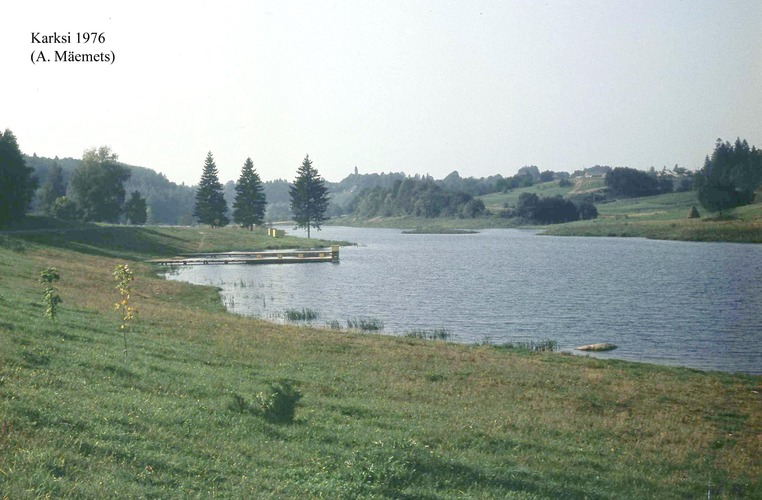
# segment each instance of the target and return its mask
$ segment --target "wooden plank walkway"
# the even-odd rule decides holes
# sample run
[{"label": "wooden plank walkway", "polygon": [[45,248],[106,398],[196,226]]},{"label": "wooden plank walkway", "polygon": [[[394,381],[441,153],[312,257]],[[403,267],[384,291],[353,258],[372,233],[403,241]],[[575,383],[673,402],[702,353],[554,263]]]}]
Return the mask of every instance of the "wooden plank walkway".
[{"label": "wooden plank walkway", "polygon": [[151,259],[146,262],[162,265],[215,265],[238,264],[281,264],[294,263],[339,262],[339,246],[334,246],[329,249],[295,250],[248,252],[229,252],[184,254],[171,258]]}]

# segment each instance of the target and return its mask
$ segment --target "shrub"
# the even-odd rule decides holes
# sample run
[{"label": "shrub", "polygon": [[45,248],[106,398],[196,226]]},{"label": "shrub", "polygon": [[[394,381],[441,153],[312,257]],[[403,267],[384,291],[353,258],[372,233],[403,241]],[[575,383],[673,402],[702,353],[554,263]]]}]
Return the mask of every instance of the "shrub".
[{"label": "shrub", "polygon": [[80,216],[78,208],[75,202],[65,196],[62,196],[55,199],[52,209],[52,215],[56,218],[63,220],[77,220]]},{"label": "shrub", "polygon": [[281,381],[271,385],[271,389],[269,393],[259,392],[256,397],[259,404],[262,414],[268,421],[276,423],[290,423],[294,421],[297,405],[303,395],[297,390],[287,381]]},{"label": "shrub", "polygon": [[595,205],[591,203],[587,202],[582,202],[579,206],[579,218],[582,220],[589,220],[597,218],[599,214],[597,209]]},{"label": "shrub", "polygon": [[551,197],[539,197],[533,193],[522,193],[519,197],[515,214],[540,224],[545,224],[560,223],[579,220],[579,212],[576,205],[572,202],[559,196]]},{"label": "shrub", "polygon": [[249,409],[248,405],[245,400],[243,396],[234,393],[232,396],[232,401],[228,404],[228,409],[235,412],[242,413]]}]

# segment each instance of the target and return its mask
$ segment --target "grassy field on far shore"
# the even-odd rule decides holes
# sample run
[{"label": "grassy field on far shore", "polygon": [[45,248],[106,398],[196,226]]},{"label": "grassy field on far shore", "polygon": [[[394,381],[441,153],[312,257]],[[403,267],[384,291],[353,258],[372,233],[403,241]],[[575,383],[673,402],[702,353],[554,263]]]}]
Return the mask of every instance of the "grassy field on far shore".
[{"label": "grassy field on far shore", "polygon": [[[544,196],[579,194],[602,189],[602,178],[581,179],[571,187],[561,188],[556,181],[514,190],[507,193],[494,193],[481,197],[492,216],[465,219],[455,218],[381,217],[370,219],[355,218],[348,216],[333,219],[330,224],[364,227],[378,227],[412,229],[422,233],[450,232],[458,229],[511,228],[528,228],[542,230],[542,234],[560,236],[584,236],[641,237],[654,239],[696,241],[716,241],[750,243],[762,243],[762,193],[758,193],[756,203],[735,209],[723,215],[706,213],[699,204],[695,191],[659,195],[647,197],[618,199],[596,204],[599,214],[598,219],[560,224],[540,226],[529,226],[517,218],[504,218],[497,215],[507,207],[514,207],[521,193],[529,192]],[[695,205],[701,214],[700,219],[688,219],[688,213]]]},{"label": "grassy field on far shore", "polygon": [[[547,227],[543,234],[565,236],[610,236],[693,241],[717,241],[747,243],[762,243],[762,201],[735,209],[724,216],[716,214],[705,214],[698,202],[695,192],[668,194],[650,197],[627,199],[598,205],[599,218],[588,221],[581,221]],[[696,219],[689,219],[688,214],[692,206],[697,207],[703,217]]]},{"label": "grassy field on far shore", "polygon": [[[273,323],[229,314],[221,305],[218,289],[164,280],[144,259],[183,252],[263,249],[267,245],[315,246],[318,242],[299,239],[278,240],[236,229],[87,226],[0,234],[0,497],[5,498],[497,498],[762,498],[762,377],[657,366],[485,345],[467,345]],[[119,297],[111,274],[116,265],[126,263],[136,272],[131,301],[139,313],[126,334],[126,352],[114,304]],[[293,423],[281,423],[263,418],[262,404],[278,382],[290,385],[302,394]],[[63,301],[56,321],[45,317],[39,272],[53,265],[63,277],[56,285]]]}]

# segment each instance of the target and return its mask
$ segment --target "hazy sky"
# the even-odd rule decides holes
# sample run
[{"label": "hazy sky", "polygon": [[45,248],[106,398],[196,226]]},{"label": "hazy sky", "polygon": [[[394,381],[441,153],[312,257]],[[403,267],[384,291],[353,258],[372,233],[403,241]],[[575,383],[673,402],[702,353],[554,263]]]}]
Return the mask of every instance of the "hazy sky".
[{"label": "hazy sky", "polygon": [[[762,0],[485,1],[261,1],[105,2],[12,0],[4,3],[0,17],[0,129],[11,128],[25,154],[80,158],[84,149],[108,144],[124,163],[154,168],[175,182],[198,183],[207,151],[213,152],[223,182],[237,178],[247,156],[264,179],[292,179],[306,153],[326,180],[339,181],[357,167],[361,173],[399,171],[443,177],[455,169],[463,176],[512,175],[523,165],[569,171],[597,164],[642,168],[680,165],[692,169],[700,167],[717,139],[732,140],[739,136],[762,148]],[[56,50],[115,55],[115,62],[31,62],[40,50],[51,60]],[[32,43],[32,33],[48,34],[71,35],[71,44]],[[104,44],[76,44],[76,33],[86,31],[104,33]]]}]

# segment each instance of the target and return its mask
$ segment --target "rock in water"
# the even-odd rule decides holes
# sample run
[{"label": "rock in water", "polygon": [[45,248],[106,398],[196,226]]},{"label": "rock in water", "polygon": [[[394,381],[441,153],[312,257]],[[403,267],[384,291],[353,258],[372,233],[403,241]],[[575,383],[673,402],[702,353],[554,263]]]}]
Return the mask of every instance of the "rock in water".
[{"label": "rock in water", "polygon": [[584,345],[576,348],[576,350],[585,351],[609,351],[617,348],[617,346],[613,344],[609,343],[598,343],[594,344]]}]

